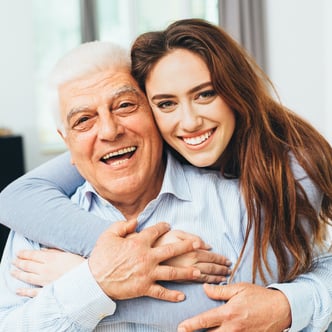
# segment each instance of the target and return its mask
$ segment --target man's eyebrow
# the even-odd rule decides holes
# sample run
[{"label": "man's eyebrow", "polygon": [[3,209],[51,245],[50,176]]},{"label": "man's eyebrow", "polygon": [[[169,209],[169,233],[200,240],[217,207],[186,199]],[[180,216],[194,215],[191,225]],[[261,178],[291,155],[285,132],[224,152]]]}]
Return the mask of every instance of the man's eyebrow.
[{"label": "man's eyebrow", "polygon": [[90,110],[88,106],[78,106],[80,107],[75,107],[71,109],[67,115],[67,123],[69,123],[71,118],[76,114],[82,112]]},{"label": "man's eyebrow", "polygon": [[110,93],[109,98],[116,98],[124,94],[128,93],[132,93],[138,96],[142,95],[141,94],[138,89],[137,89],[133,86],[129,85],[125,85],[123,86],[112,93]]},{"label": "man's eyebrow", "polygon": [[[112,99],[117,98],[125,94],[132,93],[130,94],[134,94],[137,96],[141,96],[141,94],[139,90],[132,86],[129,85],[125,85],[120,88],[109,94],[109,99]],[[80,107],[75,107],[71,109],[67,115],[67,123],[69,123],[71,118],[75,115],[81,112],[88,111],[91,109],[87,106],[78,106]]]},{"label": "man's eyebrow", "polygon": [[[194,93],[208,86],[211,86],[212,84],[213,83],[209,81],[198,85],[188,91],[188,94]],[[161,99],[165,99],[174,97],[174,95],[168,94],[156,94],[158,95],[154,95],[151,99],[153,101]]]}]

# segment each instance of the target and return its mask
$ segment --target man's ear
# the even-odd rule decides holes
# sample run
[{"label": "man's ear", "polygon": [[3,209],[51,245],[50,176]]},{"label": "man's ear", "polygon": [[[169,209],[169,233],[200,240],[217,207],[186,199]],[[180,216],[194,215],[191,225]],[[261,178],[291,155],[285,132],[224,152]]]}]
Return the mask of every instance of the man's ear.
[{"label": "man's ear", "polygon": [[[60,136],[63,140],[67,146],[68,150],[69,148],[67,142],[66,136],[64,135],[60,129],[57,129],[57,131]],[[75,163],[72,157],[71,158],[71,164],[74,165],[75,165]]]},{"label": "man's ear", "polygon": [[57,129],[57,132],[64,141],[66,144],[66,140],[64,135],[60,129]]}]

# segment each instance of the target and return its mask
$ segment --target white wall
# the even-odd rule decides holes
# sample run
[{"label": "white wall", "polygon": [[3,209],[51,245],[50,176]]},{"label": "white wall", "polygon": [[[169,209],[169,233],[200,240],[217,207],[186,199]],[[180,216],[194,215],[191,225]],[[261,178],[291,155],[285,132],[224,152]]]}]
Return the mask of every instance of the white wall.
[{"label": "white wall", "polygon": [[330,126],[332,119],[331,115],[332,99],[331,93],[332,89],[332,24],[330,19],[332,14],[332,2],[328,0],[266,0],[266,40],[268,60],[268,67],[267,72],[274,83],[284,104],[307,119],[332,142],[332,138]]},{"label": "white wall", "polygon": [[[15,134],[19,134],[23,135],[25,152],[25,163],[26,169],[30,169],[38,165],[52,156],[42,154],[41,151],[38,136],[38,130],[36,122],[37,112],[35,104],[34,77],[34,37],[32,27],[33,14],[32,11],[32,1],[20,0],[9,0],[11,1],[0,0],[0,41],[1,45],[0,60],[0,127],[8,127],[13,130]],[[2,159],[7,156],[1,156]]]},{"label": "white wall", "polygon": [[[278,90],[282,100],[285,104],[312,122],[332,143],[332,131],[329,127],[332,122],[332,57],[332,1],[326,0],[266,0],[266,27],[268,59],[268,73]],[[0,64],[0,126],[10,127],[15,133],[24,135],[26,167],[28,170],[38,165],[51,157],[42,153],[38,137],[38,131],[36,118],[37,114],[34,97],[34,38],[32,26],[33,18],[31,5],[32,1],[22,0],[0,0],[0,35],[1,41]]]},{"label": "white wall", "polygon": [[[324,88],[325,90],[325,108],[326,120],[325,131],[328,138],[332,145],[332,83],[332,22],[331,18],[332,12],[332,1],[325,0],[324,7],[324,18],[323,16],[324,24],[324,42],[326,46],[326,51],[324,60],[326,65],[325,68],[326,73],[325,76]],[[331,229],[331,237],[332,235],[332,227]]]}]

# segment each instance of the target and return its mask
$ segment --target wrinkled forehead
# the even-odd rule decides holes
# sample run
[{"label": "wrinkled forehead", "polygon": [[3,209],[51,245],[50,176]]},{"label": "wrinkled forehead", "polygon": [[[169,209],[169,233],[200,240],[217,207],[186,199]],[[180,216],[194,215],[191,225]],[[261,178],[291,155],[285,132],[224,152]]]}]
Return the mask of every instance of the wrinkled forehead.
[{"label": "wrinkled forehead", "polygon": [[140,103],[146,102],[146,97],[128,70],[124,71],[105,70],[85,75],[64,83],[58,87],[59,97],[61,103],[65,102],[66,103],[73,99],[78,102],[87,98],[97,101],[98,97],[103,99],[104,102],[106,98],[109,102],[113,99],[123,96],[135,96]]},{"label": "wrinkled forehead", "polygon": [[68,91],[72,89],[79,90],[94,90],[94,89],[98,91],[106,87],[109,89],[113,89],[115,90],[119,89],[123,86],[131,87],[132,91],[136,90],[139,91],[138,85],[128,70],[121,69],[123,70],[107,69],[109,70],[105,70],[97,71],[90,73],[74,78],[59,85],[58,88],[61,93],[64,90]]}]

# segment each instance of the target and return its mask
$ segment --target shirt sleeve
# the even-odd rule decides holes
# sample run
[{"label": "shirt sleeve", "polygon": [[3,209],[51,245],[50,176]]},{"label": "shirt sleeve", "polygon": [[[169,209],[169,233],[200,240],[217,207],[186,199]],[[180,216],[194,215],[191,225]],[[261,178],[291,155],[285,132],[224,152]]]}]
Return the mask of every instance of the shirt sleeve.
[{"label": "shirt sleeve", "polygon": [[[40,166],[21,177],[12,183],[0,193],[0,217],[1,223],[14,230],[39,243],[52,247],[58,248],[85,256],[89,255],[98,237],[109,225],[105,220],[85,211],[70,201],[69,197],[84,180],[79,174],[75,167],[70,164],[70,157],[69,153],[65,153]],[[73,236],[75,236],[75,241],[71,241]],[[95,227],[90,227],[92,223]]]},{"label": "shirt sleeve", "polygon": [[66,274],[55,282],[43,288],[39,294],[34,298],[19,297],[15,294],[15,290],[19,287],[32,287],[31,285],[25,284],[10,275],[11,262],[17,249],[36,249],[36,245],[28,240],[12,232],[7,243],[1,265],[0,276],[0,331],[51,331],[92,331],[101,320],[105,317],[113,314],[116,307],[115,303],[104,294],[92,276],[90,270],[86,261]]},{"label": "shirt sleeve", "polygon": [[294,281],[287,283],[272,284],[268,287],[281,290],[286,296],[290,304],[292,316],[292,324],[289,331],[292,332],[301,331],[305,332],[322,331],[326,331],[332,320],[332,254],[326,254],[316,258],[313,271],[299,276]]}]

